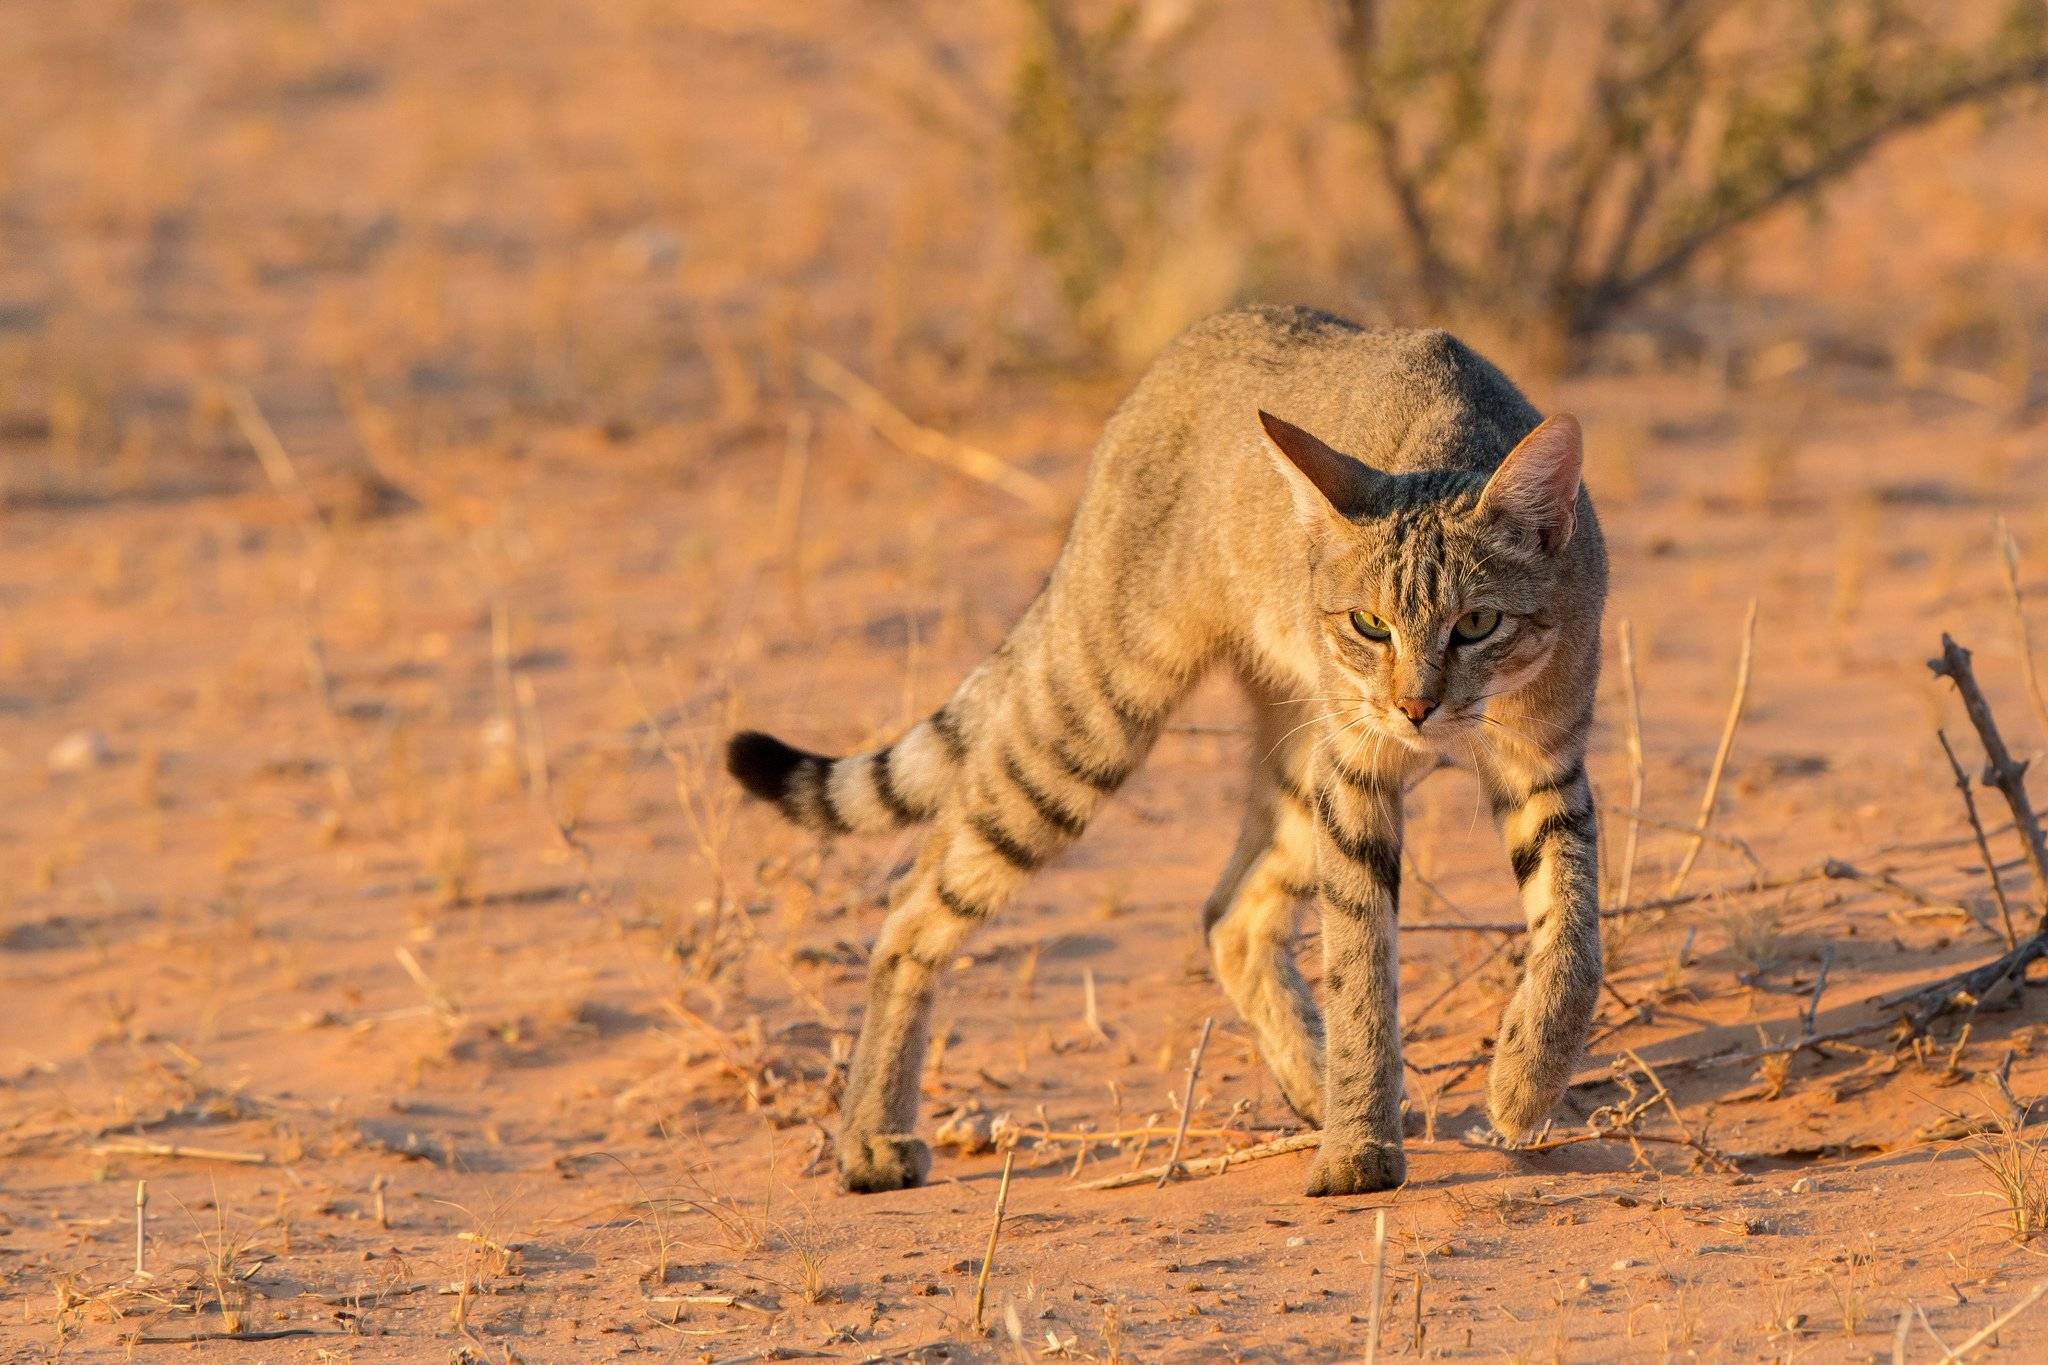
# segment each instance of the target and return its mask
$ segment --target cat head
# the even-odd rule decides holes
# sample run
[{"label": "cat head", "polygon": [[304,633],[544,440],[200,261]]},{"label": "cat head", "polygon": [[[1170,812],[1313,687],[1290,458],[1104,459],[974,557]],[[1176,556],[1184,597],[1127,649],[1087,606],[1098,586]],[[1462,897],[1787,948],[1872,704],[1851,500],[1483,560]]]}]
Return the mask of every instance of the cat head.
[{"label": "cat head", "polygon": [[1310,582],[1323,650],[1325,693],[1358,700],[1354,709],[1331,703],[1340,724],[1356,721],[1358,730],[1427,752],[1454,744],[1484,725],[1487,701],[1531,681],[1549,657],[1560,635],[1559,587],[1576,527],[1583,450],[1580,424],[1570,414],[1555,414],[1526,435],[1490,475],[1452,469],[1396,474],[1378,471],[1263,410],[1258,415],[1310,545]]}]

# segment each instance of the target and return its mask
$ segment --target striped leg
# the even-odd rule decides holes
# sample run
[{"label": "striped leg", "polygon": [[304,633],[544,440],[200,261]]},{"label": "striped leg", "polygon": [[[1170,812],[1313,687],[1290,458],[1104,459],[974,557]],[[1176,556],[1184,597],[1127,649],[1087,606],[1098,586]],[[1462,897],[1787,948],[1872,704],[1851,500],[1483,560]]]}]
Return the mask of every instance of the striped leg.
[{"label": "striped leg", "polygon": [[1565,752],[1545,754],[1518,745],[1499,749],[1481,770],[1518,879],[1529,938],[1523,978],[1502,1016],[1488,1083],[1488,1113],[1498,1131],[1517,1138],[1540,1126],[1551,1114],[1578,1062],[1588,1036],[1602,977],[1598,915],[1596,822],[1580,744]]},{"label": "striped leg", "polygon": [[1312,730],[1299,730],[1291,714],[1255,691],[1254,765],[1245,821],[1234,853],[1204,907],[1203,920],[1218,980],[1255,1035],[1259,1050],[1289,1106],[1310,1123],[1320,1125],[1324,1099],[1322,1020],[1293,955],[1296,925],[1301,902],[1316,891],[1315,830],[1308,791],[1294,774],[1302,768]]},{"label": "striped leg", "polygon": [[1309,1175],[1309,1196],[1360,1194],[1397,1187],[1406,1180],[1400,1113],[1402,1071],[1396,936],[1401,837],[1401,784],[1398,772],[1353,769],[1329,755],[1321,763],[1316,793],[1317,855],[1325,964],[1326,1087],[1323,1140]]},{"label": "striped leg", "polygon": [[997,701],[956,735],[960,783],[936,816],[935,828],[883,927],[871,959],[866,1010],[845,1091],[837,1150],[842,1184],[851,1191],[871,1192],[919,1185],[929,1172],[930,1152],[914,1131],[933,1000],[941,976],[972,930],[1004,906],[1036,870],[1073,841],[1105,796],[1121,783],[1155,737],[1160,719],[1185,689],[1185,682],[1094,658],[1092,667],[1076,667],[1087,650],[1059,638],[1038,637],[1014,653]]}]

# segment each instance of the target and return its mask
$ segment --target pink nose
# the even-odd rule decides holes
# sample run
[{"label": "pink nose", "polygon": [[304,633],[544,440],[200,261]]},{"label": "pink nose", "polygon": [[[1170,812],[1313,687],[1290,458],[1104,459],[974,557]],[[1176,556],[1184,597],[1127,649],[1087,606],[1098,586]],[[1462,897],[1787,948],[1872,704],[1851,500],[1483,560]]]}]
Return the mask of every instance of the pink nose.
[{"label": "pink nose", "polygon": [[1431,713],[1436,709],[1437,703],[1430,699],[1419,697],[1405,697],[1396,702],[1398,708],[1418,730]]}]

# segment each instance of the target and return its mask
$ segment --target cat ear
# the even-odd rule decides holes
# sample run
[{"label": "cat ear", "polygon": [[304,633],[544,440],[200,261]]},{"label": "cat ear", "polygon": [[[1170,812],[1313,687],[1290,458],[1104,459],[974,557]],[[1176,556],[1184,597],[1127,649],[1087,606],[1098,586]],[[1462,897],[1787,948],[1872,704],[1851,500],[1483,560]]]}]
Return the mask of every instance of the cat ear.
[{"label": "cat ear", "polygon": [[1498,514],[1535,531],[1546,552],[1555,553],[1569,543],[1573,534],[1583,458],[1583,435],[1579,421],[1569,413],[1558,413],[1546,419],[1519,442],[1490,477],[1478,505],[1482,514]]},{"label": "cat ear", "polygon": [[1257,415],[1269,439],[1274,465],[1287,480],[1299,518],[1313,530],[1364,508],[1378,474],[1364,463],[1339,452],[1310,433],[1261,409]]}]

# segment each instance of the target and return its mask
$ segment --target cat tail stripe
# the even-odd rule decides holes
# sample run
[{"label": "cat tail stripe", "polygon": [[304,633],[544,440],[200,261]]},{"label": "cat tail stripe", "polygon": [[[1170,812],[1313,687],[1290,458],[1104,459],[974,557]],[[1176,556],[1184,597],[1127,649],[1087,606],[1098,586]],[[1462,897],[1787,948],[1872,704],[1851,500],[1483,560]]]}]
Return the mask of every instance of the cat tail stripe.
[{"label": "cat tail stripe", "polygon": [[935,813],[946,790],[952,785],[965,750],[957,721],[943,709],[885,748],[844,758],[807,752],[757,730],[735,733],[727,747],[727,770],[752,796],[771,803],[794,825],[826,834],[886,832],[926,821]]}]

